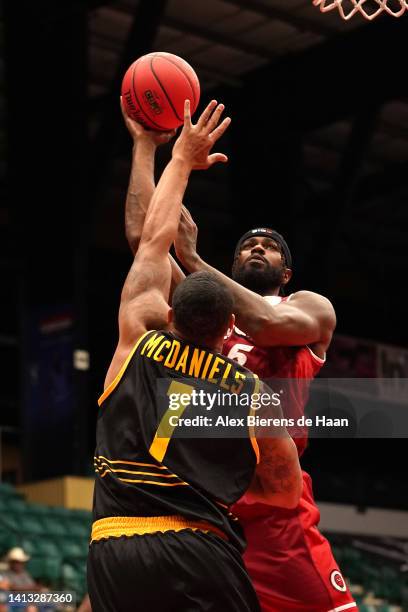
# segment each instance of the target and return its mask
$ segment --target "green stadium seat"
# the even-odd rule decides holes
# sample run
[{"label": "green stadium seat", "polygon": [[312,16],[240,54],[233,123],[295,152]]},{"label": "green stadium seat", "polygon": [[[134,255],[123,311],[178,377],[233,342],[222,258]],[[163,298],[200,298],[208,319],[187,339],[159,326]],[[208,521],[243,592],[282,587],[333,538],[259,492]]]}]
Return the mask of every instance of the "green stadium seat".
[{"label": "green stadium seat", "polygon": [[0,531],[0,556],[2,556],[8,552],[12,548],[20,545],[20,536],[16,533],[11,532],[7,531]]},{"label": "green stadium seat", "polygon": [[91,525],[86,524],[86,525],[81,522],[74,519],[72,520],[66,521],[67,528],[70,536],[77,538],[88,538],[90,535]]},{"label": "green stadium seat", "polygon": [[44,557],[33,556],[27,563],[27,569],[31,576],[35,579],[44,578]]},{"label": "green stadium seat", "polygon": [[26,534],[35,535],[47,535],[47,529],[43,523],[35,517],[31,515],[27,514],[22,514],[20,518],[21,532],[26,535]]},{"label": "green stadium seat", "polygon": [[7,500],[7,505],[6,512],[8,512],[12,514],[25,514],[29,511],[29,507],[23,499],[19,499],[16,497],[12,497]]},{"label": "green stadium seat", "polygon": [[92,512],[87,510],[77,509],[73,510],[72,511],[71,518],[75,518],[80,520],[84,522],[88,522],[91,523],[92,519]]},{"label": "green stadium seat", "polygon": [[340,565],[343,557],[343,552],[342,548],[333,545],[331,548],[334,556],[338,564]]},{"label": "green stadium seat", "polygon": [[378,612],[378,610],[377,606],[376,606],[369,604],[362,603],[359,608],[359,612]]},{"label": "green stadium seat", "polygon": [[52,511],[51,511],[49,506],[35,503],[29,503],[31,504],[27,504],[27,512],[39,518],[43,518],[48,516],[51,515],[52,517]]},{"label": "green stadium seat", "polygon": [[353,548],[349,546],[347,546],[343,548],[343,550],[342,555],[344,563],[358,563],[362,560],[362,555],[360,551]]},{"label": "green stadium seat", "polygon": [[43,581],[52,586],[57,586],[61,577],[61,562],[60,558],[50,557],[51,558],[40,556],[34,556],[27,562],[27,569],[34,579]]},{"label": "green stadium seat", "polygon": [[353,596],[358,608],[360,609],[360,607],[363,601],[363,596],[361,595],[357,595],[359,596],[354,595],[354,593],[352,593]]},{"label": "green stadium seat", "polygon": [[79,550],[77,551],[79,556],[77,558],[71,557],[66,561],[75,567],[79,571],[86,571],[87,558],[89,551],[89,542],[85,545],[78,544]]},{"label": "green stadium seat", "polygon": [[72,510],[69,509],[64,507],[58,506],[49,506],[49,514],[59,518],[59,519],[63,519],[70,518],[71,516]]},{"label": "green stadium seat", "polygon": [[23,496],[22,494],[15,489],[15,487],[10,484],[5,482],[1,482],[0,485],[0,497],[4,499],[5,498],[12,498],[10,497],[18,498],[22,498]]},{"label": "green stadium seat", "polygon": [[64,542],[61,542],[60,549],[61,554],[64,559],[79,559],[77,558],[83,559],[85,555],[84,554],[84,547],[75,541],[68,541]]},{"label": "green stadium seat", "polygon": [[44,573],[43,578],[47,581],[52,585],[56,586],[61,577],[61,569],[62,565],[60,557],[44,557]]},{"label": "green stadium seat", "polygon": [[18,546],[22,547],[26,554],[30,556],[36,555],[38,551],[37,544],[35,540],[31,538],[24,537],[19,540]]},{"label": "green stadium seat", "polygon": [[62,580],[62,585],[63,589],[72,590],[76,591],[79,594],[82,590],[82,585],[81,574],[71,565],[63,563],[62,568],[61,576]]},{"label": "green stadium seat", "polygon": [[50,557],[59,558],[62,556],[59,546],[52,540],[42,538],[37,541],[36,546],[37,555],[38,554],[42,556],[52,558]]},{"label": "green stadium seat", "polygon": [[59,517],[55,516],[46,516],[43,520],[47,530],[47,533],[52,536],[57,536],[61,537],[70,536],[69,531],[66,524],[64,520]]},{"label": "green stadium seat", "polygon": [[392,567],[388,566],[383,566],[381,570],[382,578],[382,591],[378,596],[383,597],[390,602],[395,601],[400,601],[402,598],[402,583],[400,577],[400,572],[396,569]]},{"label": "green stadium seat", "polygon": [[86,564],[84,563],[81,567],[78,572],[80,589],[79,591],[81,598],[81,600],[87,591],[87,579]]},{"label": "green stadium seat", "polygon": [[0,530],[4,530],[13,532],[20,533],[21,525],[20,520],[13,516],[8,513],[4,514],[4,513],[0,515]]},{"label": "green stadium seat", "polygon": [[[21,546],[30,557],[28,564],[28,570],[34,578],[42,580],[47,584],[57,589],[64,588],[75,591],[80,599],[86,592],[86,559],[88,552],[92,516],[91,512],[83,510],[73,510],[61,507],[54,507],[33,503],[26,503],[20,494],[16,492],[14,488],[8,485],[4,487],[0,485],[0,555],[5,553],[14,546]],[[4,489],[6,495],[2,495]]]}]

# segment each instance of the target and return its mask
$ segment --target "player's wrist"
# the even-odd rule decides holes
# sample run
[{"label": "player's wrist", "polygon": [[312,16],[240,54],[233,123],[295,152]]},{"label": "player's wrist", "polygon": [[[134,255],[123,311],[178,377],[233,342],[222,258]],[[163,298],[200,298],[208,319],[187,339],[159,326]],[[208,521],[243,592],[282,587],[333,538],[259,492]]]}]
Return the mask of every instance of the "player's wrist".
[{"label": "player's wrist", "polygon": [[133,152],[134,154],[138,153],[143,155],[154,156],[156,150],[158,145],[148,136],[139,136],[134,138],[133,145]]},{"label": "player's wrist", "polygon": [[203,270],[203,266],[204,262],[195,250],[194,252],[188,253],[184,259],[183,264],[189,273],[197,272]]},{"label": "player's wrist", "polygon": [[172,162],[173,164],[178,166],[180,169],[185,171],[189,174],[192,170],[193,169],[193,165],[192,161],[187,158],[182,152],[174,152],[173,150],[172,158]]}]

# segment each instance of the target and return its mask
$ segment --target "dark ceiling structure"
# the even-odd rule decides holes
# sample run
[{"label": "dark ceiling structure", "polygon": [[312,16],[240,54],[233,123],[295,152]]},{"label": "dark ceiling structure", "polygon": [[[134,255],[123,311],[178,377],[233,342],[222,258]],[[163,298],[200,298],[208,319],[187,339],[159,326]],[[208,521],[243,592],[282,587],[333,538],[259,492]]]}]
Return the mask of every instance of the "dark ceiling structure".
[{"label": "dark ceiling structure", "polygon": [[[336,12],[321,14],[309,0],[71,0],[34,2],[5,0],[1,16],[0,171],[0,256],[3,288],[0,345],[6,369],[0,396],[4,424],[19,426],[19,409],[25,402],[26,379],[31,376],[27,351],[27,327],[34,312],[57,304],[69,305],[75,322],[73,346],[90,353],[91,370],[74,370],[76,402],[74,456],[79,458],[72,471],[80,471],[91,434],[95,401],[116,342],[116,317],[121,285],[131,261],[124,235],[124,205],[129,169],[131,145],[119,112],[120,81],[128,65],[140,55],[156,49],[178,54],[194,65],[202,86],[202,105],[214,96],[225,103],[233,121],[222,147],[231,159],[228,165],[193,175],[186,199],[199,228],[199,245],[202,255],[224,271],[229,271],[234,244],[242,232],[258,224],[272,226],[286,234],[294,255],[294,289],[305,288],[325,293],[337,307],[339,332],[404,346],[408,343],[404,289],[408,260],[407,237],[408,209],[408,85],[405,74],[408,19],[384,17],[368,24],[359,15],[345,24]],[[168,149],[158,152],[158,173],[169,157]]]}]

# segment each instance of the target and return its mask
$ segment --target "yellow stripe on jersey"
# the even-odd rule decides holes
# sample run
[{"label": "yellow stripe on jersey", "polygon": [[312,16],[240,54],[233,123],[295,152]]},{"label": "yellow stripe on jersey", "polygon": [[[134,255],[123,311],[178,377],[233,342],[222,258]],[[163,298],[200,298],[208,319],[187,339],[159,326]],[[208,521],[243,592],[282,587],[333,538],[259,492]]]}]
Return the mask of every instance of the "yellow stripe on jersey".
[{"label": "yellow stripe on jersey", "polygon": [[109,463],[110,464],[118,464],[132,465],[146,467],[156,468],[161,470],[165,470],[170,471],[165,466],[149,463],[138,462],[123,460],[111,460],[105,457],[100,455],[93,458],[98,461],[103,460]]},{"label": "yellow stripe on jersey", "polygon": [[[107,461],[102,461],[102,456],[94,458],[95,471],[102,479],[109,473],[118,473],[133,474],[137,476],[152,476],[158,479],[177,479],[178,482],[170,483],[148,480],[146,478],[136,479],[129,479],[121,478],[117,476],[117,480],[124,482],[128,482],[150,484],[156,484],[160,486],[185,486],[189,483],[184,482],[176,475],[172,473],[164,466],[146,463],[114,460],[114,462],[103,457]],[[150,472],[138,470],[132,470],[121,468],[112,468],[110,464],[119,464],[125,465],[146,466],[151,468],[155,468],[161,470],[165,470],[169,473],[157,472]]]},{"label": "yellow stripe on jersey", "polygon": [[[117,481],[140,484],[145,484],[161,486],[189,486],[189,484],[185,482],[181,481],[173,483],[162,482],[146,480],[147,479],[126,479],[117,477]],[[110,473],[110,470],[106,470],[102,475],[98,470],[95,470],[95,473],[99,475],[101,478],[105,477],[107,473]]]},{"label": "yellow stripe on jersey", "polygon": [[177,486],[191,486],[187,483],[182,481],[173,483],[163,483],[141,479],[140,480],[134,479],[127,479],[119,478],[117,479],[123,482],[134,483],[140,483],[153,485],[162,486],[172,487]]},{"label": "yellow stripe on jersey", "polygon": [[130,352],[119,372],[115,378],[108,386],[98,400],[98,404],[100,407],[103,402],[113,391],[116,387],[120,381],[131,359],[138,347],[142,341],[152,330],[148,330],[140,337]]},{"label": "yellow stripe on jersey", "polygon": [[160,478],[178,478],[178,477],[171,474],[160,474],[151,472],[135,471],[128,470],[122,469],[113,469],[106,465],[108,464],[101,464],[106,466],[107,468],[104,472],[102,467],[100,471],[98,472],[102,475],[100,476],[103,477],[109,472],[118,473],[123,473],[143,475],[154,476]]},{"label": "yellow stripe on jersey", "polygon": [[[250,440],[254,451],[256,456],[256,462],[258,466],[260,459],[260,453],[253,426],[250,426],[249,429]],[[260,383],[259,377],[253,373],[254,379],[254,389],[253,393],[259,393]],[[255,414],[255,410],[251,406],[250,416],[253,416]]]}]

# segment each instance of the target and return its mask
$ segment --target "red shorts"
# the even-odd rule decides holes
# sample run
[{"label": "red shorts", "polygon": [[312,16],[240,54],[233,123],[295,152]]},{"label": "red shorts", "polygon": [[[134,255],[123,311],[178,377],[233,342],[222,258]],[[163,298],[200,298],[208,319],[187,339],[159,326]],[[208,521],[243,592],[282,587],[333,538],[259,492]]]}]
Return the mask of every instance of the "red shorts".
[{"label": "red shorts", "polygon": [[311,477],[303,471],[303,493],[298,507],[292,511],[261,504],[251,504],[244,496],[233,508],[233,512],[239,517],[244,528],[248,544],[244,559],[258,595],[263,612],[342,612],[347,610],[356,611],[357,607],[334,559],[329,543],[319,532],[317,526],[320,519],[320,514],[313,497]]}]

